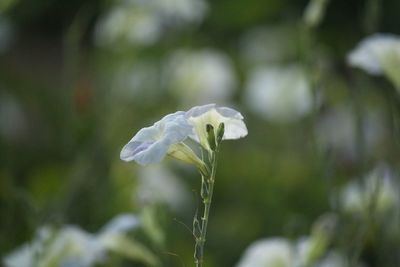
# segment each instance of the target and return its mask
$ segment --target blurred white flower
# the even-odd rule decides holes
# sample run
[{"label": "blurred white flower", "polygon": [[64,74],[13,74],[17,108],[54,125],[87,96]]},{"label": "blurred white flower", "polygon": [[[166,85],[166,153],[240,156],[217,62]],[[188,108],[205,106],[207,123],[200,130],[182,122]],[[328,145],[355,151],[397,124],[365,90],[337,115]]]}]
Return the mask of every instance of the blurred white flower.
[{"label": "blurred white flower", "polygon": [[165,20],[169,23],[177,23],[180,21],[188,23],[193,23],[200,22],[206,14],[208,8],[207,3],[203,0],[155,0],[154,3],[155,8],[159,10],[159,12],[163,15]]},{"label": "blurred white flower", "polygon": [[309,81],[303,68],[299,65],[291,65],[284,67],[260,67],[251,72],[246,84],[245,99],[249,109],[268,120],[274,121],[287,122],[295,120],[302,117],[310,112],[313,107],[313,97]]},{"label": "blurred white flower", "polygon": [[129,259],[146,263],[146,266],[159,266],[159,260],[154,254],[143,245],[131,237],[127,235],[127,232],[134,230],[143,225],[142,218],[138,218],[137,216],[130,214],[120,214],[107,223],[95,237],[96,241],[104,252],[112,252]]},{"label": "blurred white flower", "polygon": [[113,68],[112,93],[117,97],[118,101],[129,101],[130,105],[133,101],[137,105],[146,105],[148,101],[152,101],[162,93],[162,90],[159,90],[159,82],[155,77],[159,77],[158,67],[155,62],[147,61],[136,61],[132,62],[131,61],[117,65],[119,66]]},{"label": "blurred white flower", "polygon": [[138,217],[132,214],[120,214],[115,217],[102,228],[99,234],[100,236],[103,235],[107,235],[115,233],[121,233],[129,231],[136,228],[140,225],[140,221]]},{"label": "blurred white flower", "polygon": [[36,261],[38,256],[42,255],[44,252],[44,243],[50,239],[52,235],[52,230],[48,227],[42,227],[37,230],[35,237],[32,242],[26,243],[22,245],[10,253],[5,256],[3,260],[3,264],[7,267],[33,266]]},{"label": "blurred white flower", "polygon": [[292,267],[293,263],[293,248],[290,242],[283,238],[272,238],[268,239],[257,241],[250,245],[246,250],[240,261],[235,267]]},{"label": "blurred white flower", "polygon": [[139,177],[138,184],[134,196],[138,198],[139,202],[145,204],[162,203],[166,204],[175,211],[179,211],[185,208],[188,203],[190,203],[190,195],[187,189],[180,179],[173,174],[169,169],[160,165],[156,165],[152,166],[147,166],[139,170]]},{"label": "blurred white flower", "polygon": [[207,8],[206,3],[202,0],[154,0],[150,1],[142,0],[121,0],[105,16],[101,18],[99,22],[96,26],[95,38],[97,43],[104,46],[114,46],[125,42],[129,44],[146,45],[154,44],[160,38],[167,27],[186,27],[191,24],[199,22],[205,15]]},{"label": "blurred white flower", "polygon": [[233,94],[236,84],[236,79],[230,59],[222,53],[211,49],[204,49],[199,51],[179,50],[172,54],[165,67],[165,77],[168,88],[180,101],[189,106],[201,104],[213,101],[220,103],[228,103]]},{"label": "blurred white flower", "polygon": [[119,237],[123,234],[134,229],[139,226],[139,220],[135,215],[123,214],[116,217],[110,222],[97,234],[91,234],[75,226],[68,225],[58,229],[46,226],[39,229],[33,241],[25,244],[15,250],[5,257],[4,261],[5,267],[38,266],[46,267],[55,266],[63,266],[86,267],[93,266],[104,261],[108,250],[115,250],[114,247],[109,247],[109,240],[115,240],[115,237]]},{"label": "blurred white flower", "polygon": [[[340,254],[336,252],[329,252],[324,258],[315,265],[312,267],[347,267],[348,265],[348,264],[345,258]],[[361,265],[356,265],[359,266]]]},{"label": "blurred white flower", "polygon": [[66,226],[58,231],[54,238],[46,248],[44,256],[41,260],[41,266],[77,266],[82,267],[91,266],[95,263],[101,262],[105,256],[105,252],[102,247],[97,241],[94,235],[90,234],[75,226]]},{"label": "blurred white flower", "polygon": [[207,104],[209,105],[198,106],[194,107],[188,111],[187,111],[185,115],[188,120],[190,124],[192,124],[194,129],[194,133],[190,137],[201,144],[205,149],[210,149],[207,137],[206,126],[208,124],[212,125],[214,129],[218,129],[219,125],[224,122],[225,131],[222,140],[232,140],[241,138],[246,136],[248,133],[247,127],[243,121],[243,117],[240,112],[230,108],[224,107],[218,107],[214,104]]},{"label": "blurred white flower", "polygon": [[251,66],[260,64],[277,63],[289,60],[295,58],[298,50],[297,44],[298,42],[298,38],[295,25],[287,25],[278,25],[266,27],[260,27],[249,30],[243,36],[240,41],[240,55],[244,62]]},{"label": "blurred white flower", "polygon": [[380,165],[368,174],[364,179],[362,183],[355,181],[348,183],[342,190],[340,196],[341,197],[340,202],[343,210],[352,214],[369,213],[371,208],[376,213],[381,214],[394,208],[399,206],[400,202],[399,201],[398,186],[395,182],[389,169],[385,166]]},{"label": "blurred white flower", "polygon": [[384,73],[385,65],[385,61],[392,57],[398,57],[400,61],[400,37],[395,35],[389,34],[375,34],[368,37],[361,41],[357,46],[357,47],[350,52],[347,58],[348,63],[352,66],[361,68],[368,73],[374,75],[379,75]]},{"label": "blurred white flower", "polygon": [[[328,111],[319,118],[316,128],[317,141],[322,148],[339,154],[344,159],[349,160],[353,160],[356,158],[357,132],[357,127],[356,116],[349,106],[345,105],[340,105]],[[363,114],[364,118],[361,126],[365,141],[365,147],[367,155],[373,153],[385,136],[385,127],[381,114],[373,111],[374,110],[369,110]]]},{"label": "blurred white flower", "polygon": [[[320,259],[318,258],[310,262],[308,259],[313,251],[313,244],[312,237],[305,237],[296,242],[291,242],[284,238],[272,238],[256,241],[247,248],[236,267],[301,267],[305,266],[322,267],[343,267],[347,266],[344,258],[339,254],[333,251],[329,251],[326,256]],[[321,254],[325,254],[323,250]]]},{"label": "blurred white flower", "polygon": [[36,238],[30,243],[25,244],[18,248],[6,257],[4,262],[7,267],[34,266],[41,266],[45,267],[50,266],[73,266],[82,267],[91,266],[96,262],[100,262],[103,258],[103,252],[100,245],[96,241],[94,236],[83,231],[79,228],[74,226],[67,226],[57,231],[48,227],[42,228],[38,231]]},{"label": "blurred white flower", "polygon": [[329,1],[330,0],[310,0],[304,12],[303,19],[305,23],[308,27],[315,27],[319,25],[324,17],[326,8]]},{"label": "blurred white flower", "polygon": [[356,48],[351,51],[347,58],[348,65],[360,68],[372,75],[385,75],[396,87],[400,89],[400,36],[389,34],[383,34],[379,33],[370,36],[361,41]]},{"label": "blurred white flower", "polygon": [[179,111],[175,113],[167,115],[152,126],[141,129],[123,148],[120,155],[121,159],[125,161],[131,161],[133,160],[142,165],[147,165],[147,164],[160,162],[164,158],[171,146],[173,146],[185,140],[192,132],[192,126],[187,121],[185,117],[185,112]]}]

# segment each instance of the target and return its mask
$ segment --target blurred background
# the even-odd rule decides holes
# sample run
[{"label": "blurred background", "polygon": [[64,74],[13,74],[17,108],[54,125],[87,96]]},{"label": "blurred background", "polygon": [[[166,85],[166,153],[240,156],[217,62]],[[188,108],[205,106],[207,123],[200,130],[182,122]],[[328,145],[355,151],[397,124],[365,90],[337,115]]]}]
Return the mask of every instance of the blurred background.
[{"label": "blurred background", "polygon": [[200,177],[193,167],[168,160],[156,165],[145,167],[119,160],[119,151],[139,129],[152,124],[166,114],[211,102],[237,109],[244,115],[249,132],[246,138],[232,142],[224,142],[220,158],[205,255],[207,267],[342,266],[400,266],[400,202],[399,198],[400,122],[400,2],[396,0],[301,0],[297,1],[277,0],[73,0],[68,1],[42,0],[33,1],[0,0],[0,256],[5,266],[193,266],[192,219],[199,205]]}]

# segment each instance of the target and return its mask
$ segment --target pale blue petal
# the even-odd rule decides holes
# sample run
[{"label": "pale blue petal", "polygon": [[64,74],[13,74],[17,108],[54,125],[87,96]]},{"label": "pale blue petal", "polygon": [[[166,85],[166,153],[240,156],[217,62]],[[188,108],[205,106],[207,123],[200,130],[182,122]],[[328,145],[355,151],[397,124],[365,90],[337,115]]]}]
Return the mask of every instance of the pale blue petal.
[{"label": "pale blue petal", "polygon": [[149,148],[151,144],[155,143],[153,142],[146,142],[130,141],[129,143],[125,145],[121,151],[120,156],[121,159],[125,161],[132,161],[137,153],[141,152]]},{"label": "pale blue petal", "polygon": [[218,113],[225,117],[233,118],[238,119],[244,119],[244,118],[241,113],[233,109],[226,107],[217,107],[216,109]]},{"label": "pale blue petal", "polygon": [[163,117],[160,121],[168,122],[176,119],[177,118],[181,117],[185,115],[185,112],[181,111],[177,111],[177,112],[170,114],[167,115]]},{"label": "pale blue petal", "polygon": [[130,140],[132,141],[145,142],[156,141],[156,139],[159,133],[159,131],[154,125],[152,126],[143,128],[137,132],[135,136]]},{"label": "pale blue petal", "polygon": [[117,233],[121,233],[129,231],[136,228],[140,225],[140,221],[138,217],[132,214],[121,214],[115,217],[102,228],[101,233],[102,234]]},{"label": "pale blue petal", "polygon": [[193,133],[193,126],[188,122],[184,116],[180,116],[166,125],[163,138],[164,142],[169,145],[178,143],[184,141],[189,135]]},{"label": "pale blue petal", "polygon": [[142,165],[145,165],[153,163],[157,163],[161,161],[165,156],[167,153],[169,146],[170,145],[166,144],[162,141],[157,141],[149,146],[147,149],[142,151],[138,153],[133,156],[133,160]]},{"label": "pale blue petal", "polygon": [[168,150],[169,146],[183,141],[191,134],[193,133],[192,126],[185,117],[185,112],[179,111],[172,114],[167,115],[153,125],[153,126],[141,129],[122,150],[120,156],[122,160],[129,161],[133,160],[142,165],[159,162],[163,159]]},{"label": "pale blue petal", "polygon": [[215,108],[216,105],[214,104],[206,104],[208,105],[197,106],[192,108],[188,111],[186,113],[186,117],[197,117],[209,111],[214,108]]}]

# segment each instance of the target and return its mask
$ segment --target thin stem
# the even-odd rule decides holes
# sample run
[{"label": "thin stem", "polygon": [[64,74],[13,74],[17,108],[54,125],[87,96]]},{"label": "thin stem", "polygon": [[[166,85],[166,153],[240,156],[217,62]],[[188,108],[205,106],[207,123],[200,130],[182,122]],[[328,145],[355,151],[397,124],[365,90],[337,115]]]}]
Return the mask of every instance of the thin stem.
[{"label": "thin stem", "polygon": [[215,151],[211,151],[210,155],[211,173],[209,177],[202,177],[202,181],[201,196],[203,201],[204,207],[203,215],[201,218],[201,226],[198,222],[197,215],[194,219],[194,228],[199,227],[198,234],[194,234],[196,243],[195,246],[195,251],[194,255],[196,267],[202,267],[203,265],[204,250],[204,246],[206,239],[208,220],[212,199],[213,194],[216,171],[217,165],[217,150]]}]

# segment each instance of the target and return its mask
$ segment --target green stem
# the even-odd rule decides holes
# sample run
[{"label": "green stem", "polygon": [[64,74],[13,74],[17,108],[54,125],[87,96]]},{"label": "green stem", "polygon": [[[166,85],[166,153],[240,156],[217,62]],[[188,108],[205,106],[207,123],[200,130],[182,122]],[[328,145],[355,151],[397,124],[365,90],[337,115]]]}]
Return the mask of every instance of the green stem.
[{"label": "green stem", "polygon": [[[196,240],[194,256],[196,267],[202,267],[203,265],[204,250],[204,246],[206,239],[208,220],[212,199],[215,179],[217,164],[217,151],[212,151],[210,160],[211,164],[211,172],[210,176],[202,179],[202,189],[201,196],[203,201],[204,207],[203,215],[201,218],[201,225],[199,229],[199,233],[197,237],[195,233],[195,242]],[[194,226],[198,222],[197,217],[195,217],[194,222]]]}]

